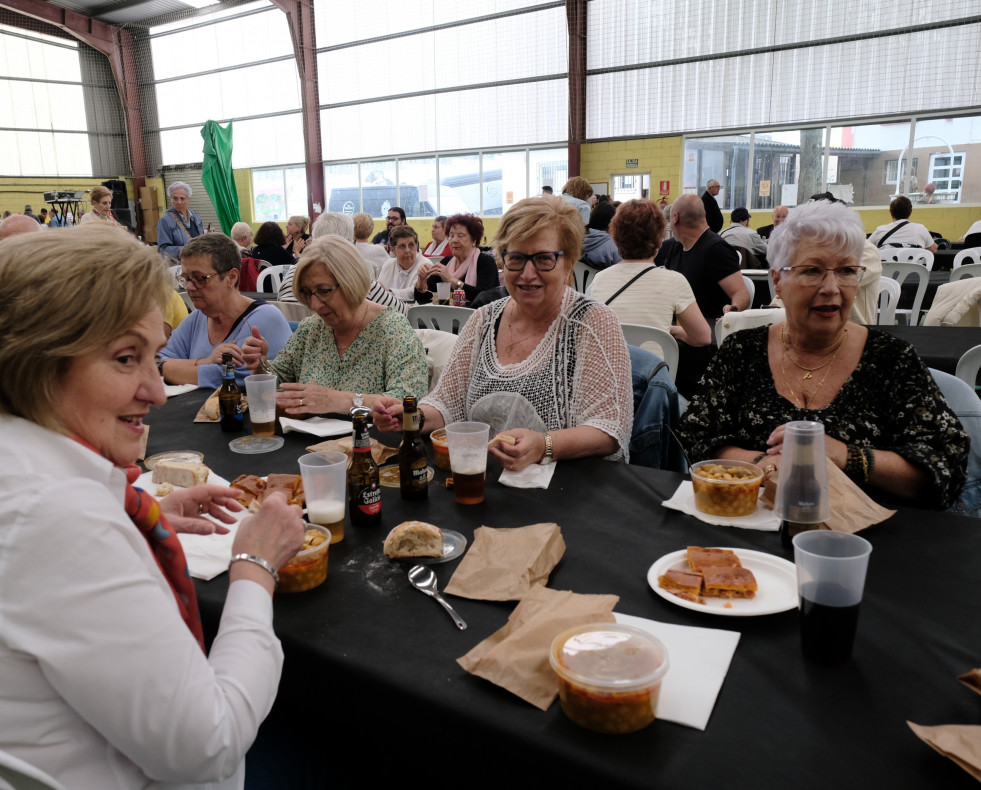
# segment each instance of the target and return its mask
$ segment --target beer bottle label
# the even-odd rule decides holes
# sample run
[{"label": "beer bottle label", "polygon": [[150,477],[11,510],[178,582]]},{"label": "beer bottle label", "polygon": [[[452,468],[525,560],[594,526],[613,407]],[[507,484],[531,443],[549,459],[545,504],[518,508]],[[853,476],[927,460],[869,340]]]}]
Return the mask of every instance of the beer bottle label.
[{"label": "beer bottle label", "polygon": [[369,516],[378,514],[381,509],[381,492],[378,483],[373,481],[369,485],[359,489],[357,495],[357,507],[360,512]]},{"label": "beer bottle label", "polygon": [[427,484],[428,480],[427,458],[423,457],[414,462],[411,469],[411,476],[413,485],[419,487]]},{"label": "beer bottle label", "polygon": [[407,412],[403,414],[403,431],[419,431],[419,411],[409,413]]},{"label": "beer bottle label", "polygon": [[370,452],[370,438],[366,430],[363,434],[359,435],[355,432],[353,443],[353,448],[355,452]]}]

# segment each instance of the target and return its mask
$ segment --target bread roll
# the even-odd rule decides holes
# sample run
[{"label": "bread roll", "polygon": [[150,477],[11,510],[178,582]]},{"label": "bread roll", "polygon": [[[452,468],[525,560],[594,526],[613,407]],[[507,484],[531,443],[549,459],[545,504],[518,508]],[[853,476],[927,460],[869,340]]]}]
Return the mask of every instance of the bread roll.
[{"label": "bread roll", "polygon": [[393,529],[386,538],[384,542],[384,554],[390,558],[413,557],[441,557],[443,553],[443,534],[439,528],[427,523],[416,521],[404,522]]}]

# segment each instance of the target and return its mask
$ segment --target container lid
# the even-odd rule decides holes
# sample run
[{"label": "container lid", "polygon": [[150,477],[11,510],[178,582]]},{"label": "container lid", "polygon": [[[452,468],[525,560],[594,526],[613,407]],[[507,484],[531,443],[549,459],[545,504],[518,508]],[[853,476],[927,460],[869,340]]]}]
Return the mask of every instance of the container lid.
[{"label": "container lid", "polygon": [[574,683],[616,690],[626,690],[647,687],[660,680],[668,669],[668,654],[664,644],[647,632],[635,627],[613,623],[594,623],[570,628],[557,636],[551,646],[550,661],[557,674]]}]

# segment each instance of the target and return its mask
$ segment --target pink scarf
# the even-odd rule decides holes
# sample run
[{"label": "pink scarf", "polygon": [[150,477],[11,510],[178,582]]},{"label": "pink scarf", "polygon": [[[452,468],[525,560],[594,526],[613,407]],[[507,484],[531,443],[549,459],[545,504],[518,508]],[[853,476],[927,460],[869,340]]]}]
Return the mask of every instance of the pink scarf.
[{"label": "pink scarf", "polygon": [[460,263],[455,256],[447,268],[451,278],[464,281],[467,285],[476,286],[477,282],[477,268],[476,264],[480,251],[479,247],[475,246],[471,253]]}]

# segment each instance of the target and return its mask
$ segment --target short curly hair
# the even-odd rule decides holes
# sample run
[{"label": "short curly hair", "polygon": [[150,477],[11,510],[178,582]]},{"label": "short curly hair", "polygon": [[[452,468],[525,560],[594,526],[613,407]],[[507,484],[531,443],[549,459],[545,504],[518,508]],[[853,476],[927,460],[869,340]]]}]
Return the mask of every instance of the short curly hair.
[{"label": "short curly hair", "polygon": [[459,225],[465,228],[476,246],[479,244],[484,234],[484,226],[482,220],[474,214],[456,214],[449,217],[444,224],[444,230],[448,236],[453,225]]},{"label": "short curly hair", "polygon": [[277,222],[271,221],[267,221],[262,224],[256,232],[254,237],[254,241],[257,246],[275,245],[282,246],[285,244],[285,235],[283,230]]},{"label": "short curly hair", "polygon": [[658,205],[649,199],[633,199],[624,202],[618,207],[609,227],[609,232],[625,260],[642,260],[654,257],[660,248],[666,225],[664,216]]},{"label": "short curly hair", "polygon": [[911,215],[913,210],[911,201],[908,197],[900,195],[891,202],[889,208],[890,213],[894,220],[908,219]]}]

